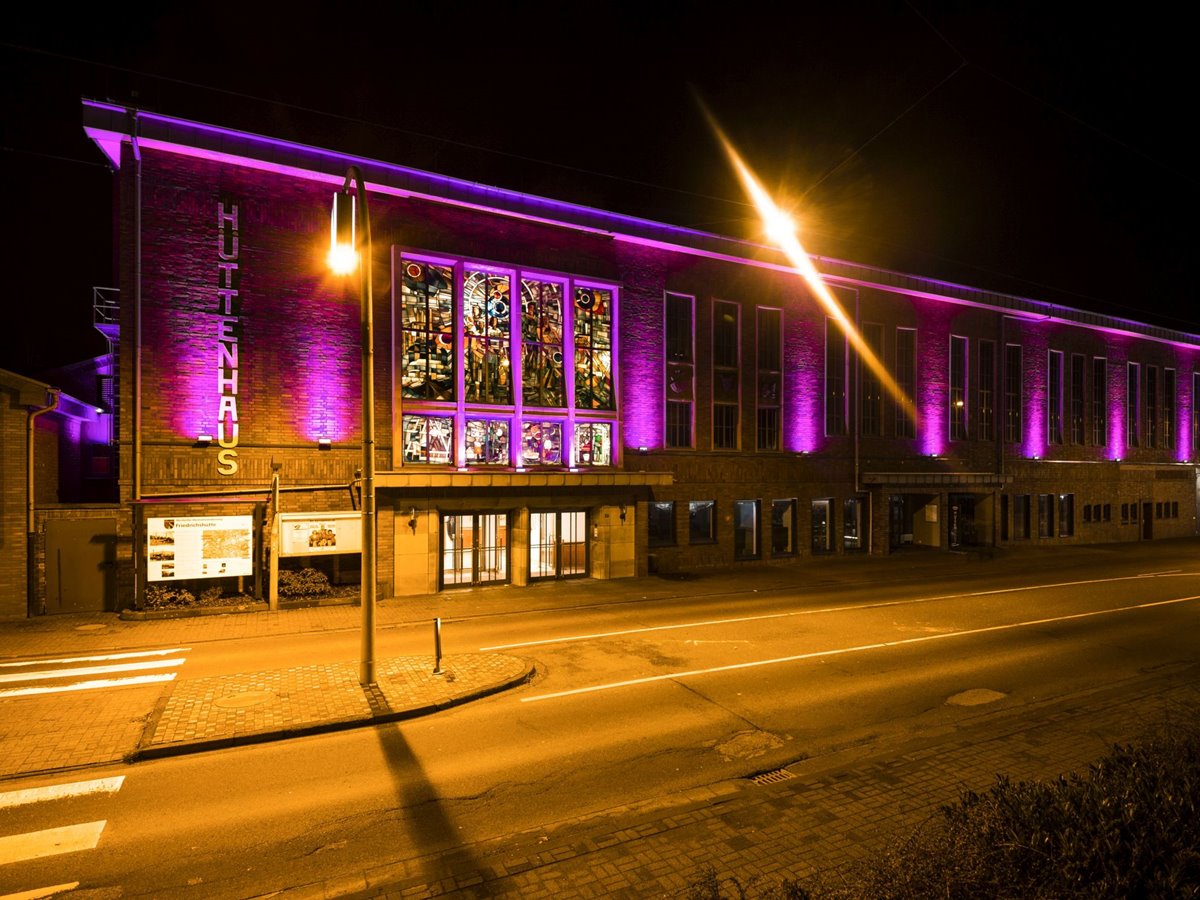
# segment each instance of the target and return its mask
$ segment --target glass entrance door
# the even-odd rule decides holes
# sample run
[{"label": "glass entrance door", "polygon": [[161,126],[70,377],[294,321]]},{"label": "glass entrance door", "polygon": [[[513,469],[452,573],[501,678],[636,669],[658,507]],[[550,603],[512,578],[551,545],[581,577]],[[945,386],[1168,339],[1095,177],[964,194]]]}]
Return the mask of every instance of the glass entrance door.
[{"label": "glass entrance door", "polygon": [[530,579],[587,576],[587,511],[566,511],[562,512],[530,512]]},{"label": "glass entrance door", "polygon": [[442,517],[442,586],[469,584],[502,583],[508,581],[508,547],[507,514],[447,514]]}]

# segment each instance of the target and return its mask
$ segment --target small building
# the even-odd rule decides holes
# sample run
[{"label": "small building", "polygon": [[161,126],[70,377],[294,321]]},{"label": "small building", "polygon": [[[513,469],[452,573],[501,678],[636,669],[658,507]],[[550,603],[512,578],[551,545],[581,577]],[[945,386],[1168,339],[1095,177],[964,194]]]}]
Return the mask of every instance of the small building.
[{"label": "small building", "polygon": [[341,513],[356,507],[361,448],[360,377],[362,356],[357,279],[337,279],[326,270],[331,202],[353,164],[365,173],[372,237],[379,597],[421,594],[464,586],[576,577],[611,578],[735,563],[801,565],[814,556],[1153,539],[1196,534],[1200,412],[1200,336],[831,258],[812,260],[860,338],[853,341],[780,252],[770,247],[135,109],[89,101],[83,105],[84,128],[111,162],[119,188],[119,539],[123,592],[132,598],[133,509],[158,517],[221,513],[217,499],[273,504],[255,527],[259,561],[270,555],[275,513]]}]

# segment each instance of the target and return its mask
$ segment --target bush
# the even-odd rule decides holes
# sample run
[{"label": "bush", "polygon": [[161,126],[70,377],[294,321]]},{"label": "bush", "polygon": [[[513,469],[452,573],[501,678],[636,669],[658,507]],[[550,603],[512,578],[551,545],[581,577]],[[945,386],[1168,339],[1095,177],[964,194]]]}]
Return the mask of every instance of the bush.
[{"label": "bush", "polygon": [[329,593],[330,589],[328,577],[322,572],[313,568],[305,568],[298,570],[280,570],[278,589],[281,597],[300,597],[321,595]]},{"label": "bush", "polygon": [[[965,792],[956,804],[944,806],[921,828],[862,864],[757,892],[755,897],[903,900],[931,898],[1034,898],[1163,898],[1200,897],[1200,727],[1188,724],[1135,745],[1116,746],[1084,775],[1063,776],[1049,782],[1014,782],[1001,776],[986,793]],[[710,869],[692,882],[689,897],[704,900],[751,897],[735,879],[718,880]]]},{"label": "bush", "polygon": [[145,602],[147,609],[165,609],[186,607],[195,605],[196,601],[195,595],[186,589],[172,585],[149,584],[146,589]]},{"label": "bush", "polygon": [[211,604],[221,600],[224,596],[224,589],[219,586],[211,586],[200,591],[199,599],[202,604]]}]

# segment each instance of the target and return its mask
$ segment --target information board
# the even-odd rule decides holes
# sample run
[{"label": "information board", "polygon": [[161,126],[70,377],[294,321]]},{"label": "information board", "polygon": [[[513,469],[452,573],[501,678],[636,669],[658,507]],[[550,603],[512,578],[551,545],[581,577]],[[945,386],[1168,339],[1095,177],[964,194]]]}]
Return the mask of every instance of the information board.
[{"label": "information board", "polygon": [[317,514],[281,514],[279,518],[280,556],[304,556],[322,554],[361,553],[361,514],[356,512]]},{"label": "information board", "polygon": [[253,516],[148,518],[147,523],[147,580],[162,581],[176,579],[197,579],[253,575]]}]

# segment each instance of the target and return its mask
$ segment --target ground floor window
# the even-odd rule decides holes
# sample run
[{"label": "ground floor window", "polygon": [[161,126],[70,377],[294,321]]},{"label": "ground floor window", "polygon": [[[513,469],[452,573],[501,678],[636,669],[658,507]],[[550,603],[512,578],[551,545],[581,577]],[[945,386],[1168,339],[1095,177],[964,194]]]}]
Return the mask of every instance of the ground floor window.
[{"label": "ground floor window", "polygon": [[1054,509],[1055,495],[1049,494],[1039,494],[1038,499],[1038,534],[1040,538],[1054,537]]},{"label": "ground floor window", "polygon": [[736,559],[752,559],[760,557],[759,542],[759,501],[734,501],[734,555]]},{"label": "ground floor window", "polygon": [[796,527],[796,500],[792,499],[772,500],[771,551],[773,556],[793,555],[796,551],[795,531]]},{"label": "ground floor window", "polygon": [[695,544],[710,543],[716,541],[715,524],[715,501],[709,500],[689,502],[689,543]]},{"label": "ground floor window", "polygon": [[849,497],[844,500],[843,523],[843,551],[848,552],[855,552],[867,550],[867,532],[865,519],[866,504],[863,497]]},{"label": "ground floor window", "polygon": [[1009,495],[1005,494],[1000,494],[1000,538],[1003,542],[1009,540],[1010,533],[1009,520]]},{"label": "ground floor window", "polygon": [[1016,495],[1013,499],[1013,538],[1020,540],[1029,538],[1031,534],[1031,508],[1030,495]]},{"label": "ground floor window", "polygon": [[823,553],[828,552],[832,549],[831,536],[832,519],[831,512],[832,501],[828,499],[812,500],[811,509],[811,547],[813,553]]},{"label": "ground floor window", "polygon": [[1074,530],[1074,513],[1073,494],[1061,494],[1058,498],[1058,536],[1063,537],[1073,536]]},{"label": "ground floor window", "polygon": [[442,515],[441,531],[442,585],[447,585],[500,583],[508,581],[508,513],[466,513]]},{"label": "ground floor window", "polygon": [[530,512],[530,556],[529,575],[530,579],[575,577],[588,575],[587,536],[587,512],[581,511]]},{"label": "ground floor window", "polygon": [[658,501],[648,503],[648,541],[650,546],[669,546],[676,544],[674,503],[669,501]]}]

